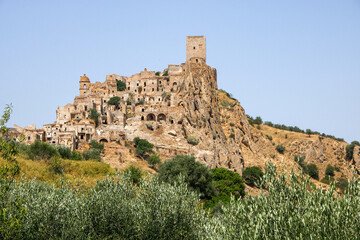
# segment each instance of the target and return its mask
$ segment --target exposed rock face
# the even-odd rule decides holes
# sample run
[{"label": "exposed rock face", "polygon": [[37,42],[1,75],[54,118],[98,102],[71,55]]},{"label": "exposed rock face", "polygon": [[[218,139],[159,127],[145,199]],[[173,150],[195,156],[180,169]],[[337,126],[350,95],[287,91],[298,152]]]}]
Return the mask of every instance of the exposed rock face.
[{"label": "exposed rock face", "polygon": [[[182,115],[182,133],[185,138],[194,137],[199,140],[199,144],[192,148],[198,150],[196,156],[199,160],[204,162],[212,167],[224,167],[241,171],[244,163],[241,151],[241,139],[235,139],[227,137],[221,125],[220,118],[221,115],[219,107],[219,101],[217,87],[217,80],[216,69],[210,67],[206,65],[187,63],[185,66],[185,72],[184,81],[178,90],[182,92],[180,96],[182,100],[181,105],[183,106]],[[245,116],[243,109],[237,108],[238,114],[242,113]],[[242,131],[237,128],[237,132]]]}]

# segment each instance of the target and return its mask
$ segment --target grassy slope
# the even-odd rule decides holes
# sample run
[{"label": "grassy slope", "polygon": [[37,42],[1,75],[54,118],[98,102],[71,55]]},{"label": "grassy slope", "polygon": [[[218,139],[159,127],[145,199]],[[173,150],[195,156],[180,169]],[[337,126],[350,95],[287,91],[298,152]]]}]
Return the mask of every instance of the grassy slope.
[{"label": "grassy slope", "polygon": [[[65,170],[63,175],[54,174],[49,168],[49,164],[43,160],[35,161],[27,159],[19,155],[17,158],[21,171],[20,175],[27,179],[31,179],[36,178],[36,179],[52,183],[54,183],[62,178],[72,181],[74,181],[74,176],[78,182],[78,180],[86,181],[86,186],[92,186],[100,179],[104,179],[108,175],[114,174],[114,170],[107,164],[100,162],[89,161],[85,161],[63,160],[65,164]],[[3,161],[0,161],[0,164],[3,164]]]}]

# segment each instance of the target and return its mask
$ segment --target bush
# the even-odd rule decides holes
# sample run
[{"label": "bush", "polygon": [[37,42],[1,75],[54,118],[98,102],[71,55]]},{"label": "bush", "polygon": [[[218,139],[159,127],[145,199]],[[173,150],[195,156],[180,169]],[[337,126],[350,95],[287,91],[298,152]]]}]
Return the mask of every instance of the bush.
[{"label": "bush", "polygon": [[111,97],[107,103],[109,105],[113,105],[117,108],[115,109],[118,109],[120,105],[120,97],[116,96],[112,97]]},{"label": "bush", "polygon": [[201,197],[205,199],[209,199],[215,195],[214,187],[212,182],[211,173],[205,165],[201,163],[195,161],[195,157],[187,155],[178,155],[171,159],[166,161],[160,165],[158,177],[159,177],[160,181],[170,183],[172,184],[177,181],[180,175],[183,177],[189,188],[199,193]]},{"label": "bush", "polygon": [[90,112],[89,117],[91,119],[94,121],[96,126],[98,126],[99,122],[98,119],[100,115],[97,111],[96,109],[90,109],[89,112]]},{"label": "bush", "polygon": [[188,136],[190,137],[187,137],[187,141],[188,143],[193,145],[197,145],[199,141],[198,139],[192,136]]},{"label": "bush", "polygon": [[210,200],[206,201],[205,207],[214,207],[218,202],[229,203],[232,195],[236,199],[238,199],[245,196],[245,187],[244,182],[241,176],[237,173],[224,168],[215,168],[211,170],[212,174],[212,178],[216,191],[216,195]]},{"label": "bush", "polygon": [[145,124],[146,126],[149,130],[153,130],[153,125],[151,123],[147,123]]},{"label": "bush", "polygon": [[231,133],[229,137],[233,139],[235,139],[235,134],[233,133]]},{"label": "bush", "polygon": [[333,176],[327,175],[322,179],[321,178],[321,182],[329,185],[336,182],[335,181],[335,180]]},{"label": "bush", "polygon": [[339,187],[341,191],[343,194],[347,189],[349,184],[347,179],[341,178],[339,178],[335,185],[338,189]]},{"label": "bush", "polygon": [[349,143],[346,147],[346,158],[347,160],[351,160],[353,157],[353,152],[356,145],[360,146],[358,141],[353,141],[353,143],[352,141],[350,145]]},{"label": "bush", "polygon": [[255,124],[262,124],[262,122],[263,122],[261,117],[258,116],[258,118],[257,116],[253,122]]},{"label": "bush", "polygon": [[88,150],[83,152],[82,155],[83,159],[86,160],[92,160],[101,161],[100,150],[98,149],[94,149],[92,148]]},{"label": "bush", "polygon": [[140,156],[144,158],[146,158],[149,154],[153,153],[153,149],[154,145],[149,142],[148,141],[144,139],[139,139],[141,138],[137,137],[132,141],[134,141],[136,153]]},{"label": "bush", "polygon": [[142,99],[140,99],[136,104],[135,102],[135,106],[142,105],[144,104],[144,100]]},{"label": "bush", "polygon": [[148,163],[154,168],[157,164],[161,163],[160,157],[158,155],[154,154],[150,156],[147,160]]},{"label": "bush", "polygon": [[104,148],[104,144],[102,143],[100,143],[94,140],[91,140],[89,143],[89,148],[92,149],[97,149],[101,152],[102,152]]},{"label": "bush", "polygon": [[54,174],[58,174],[62,175],[65,169],[65,165],[64,161],[63,161],[58,157],[52,157],[49,162],[49,168],[50,172],[53,172]]},{"label": "bush", "polygon": [[56,145],[56,148],[59,153],[61,157],[61,158],[66,159],[71,159],[72,153],[70,148],[65,146],[58,145],[57,147]]},{"label": "bush", "polygon": [[168,76],[168,71],[165,71],[163,75],[161,76]]},{"label": "bush", "polygon": [[283,154],[285,151],[285,147],[281,144],[276,146],[276,150],[281,154]]},{"label": "bush", "polygon": [[273,138],[272,137],[272,136],[266,134],[266,136],[271,142]]},{"label": "bush", "polygon": [[82,160],[82,156],[81,153],[80,153],[76,151],[72,151],[71,154],[71,158],[69,159],[73,160],[77,160],[81,161]]},{"label": "bush", "polygon": [[264,174],[260,167],[247,167],[244,171],[242,176],[246,183],[247,184],[250,186],[255,187],[257,182],[259,182],[261,178],[262,178]]},{"label": "bush", "polygon": [[319,180],[318,169],[316,165],[314,164],[308,164],[306,168],[307,170],[308,175],[313,178],[317,180]]},{"label": "bush", "polygon": [[294,158],[295,162],[297,162],[303,169],[304,167],[304,171],[306,168],[306,163],[304,162],[305,158],[306,157],[295,155]]},{"label": "bush", "polygon": [[117,84],[117,91],[124,91],[126,88],[126,84],[120,80],[116,80]]},{"label": "bush", "polygon": [[160,76],[160,72],[158,70],[155,74],[155,76]]},{"label": "bush", "polygon": [[32,160],[40,159],[44,159],[46,160],[51,158],[52,157],[59,157],[60,155],[58,151],[54,145],[44,142],[40,142],[39,140],[35,140],[35,142],[30,145],[28,154],[29,158],[34,159]]},{"label": "bush", "polygon": [[332,165],[328,164],[326,168],[325,175],[331,176],[335,176],[335,172],[334,174],[335,169]]},{"label": "bush", "polygon": [[125,169],[124,171],[124,175],[128,177],[132,184],[139,185],[142,179],[143,175],[143,173],[140,168],[136,167],[132,165],[131,166]]}]

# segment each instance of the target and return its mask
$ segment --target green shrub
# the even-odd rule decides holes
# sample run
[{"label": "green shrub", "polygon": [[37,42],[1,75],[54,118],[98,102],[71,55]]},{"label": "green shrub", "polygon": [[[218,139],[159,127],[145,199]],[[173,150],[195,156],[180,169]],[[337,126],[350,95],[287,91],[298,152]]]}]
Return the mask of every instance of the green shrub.
[{"label": "green shrub", "polygon": [[50,172],[53,172],[54,174],[58,174],[62,175],[65,169],[65,165],[64,161],[63,161],[58,157],[52,157],[49,162],[49,168]]},{"label": "green shrub", "polygon": [[313,178],[317,180],[319,180],[318,169],[316,165],[314,164],[308,164],[306,168],[307,170],[308,175]]},{"label": "green shrub", "polygon": [[347,179],[343,178],[339,178],[335,185],[338,189],[339,187],[342,193],[346,193],[345,192],[347,189],[349,185],[349,183]]},{"label": "green shrub", "polygon": [[190,137],[187,137],[187,141],[188,143],[193,145],[197,145],[199,141],[198,139],[192,136],[188,136]]},{"label": "green shrub", "polygon": [[304,162],[305,158],[306,157],[302,156],[295,155],[294,158],[295,162],[297,162],[302,168],[306,168],[306,163]]},{"label": "green shrub", "polygon": [[334,174],[335,169],[332,165],[328,164],[326,168],[325,175],[331,176],[335,176],[335,172]]},{"label": "green shrub", "polygon": [[100,143],[94,140],[91,140],[89,143],[89,148],[92,149],[97,149],[101,152],[102,152],[104,148],[104,144],[102,143]]},{"label": "green shrub", "polygon": [[273,138],[272,137],[272,136],[266,134],[266,136],[271,142]]},{"label": "green shrub", "polygon": [[111,97],[107,103],[109,105],[113,105],[117,108],[115,109],[118,109],[120,105],[120,99],[121,101],[120,97],[116,96],[112,97]]},{"label": "green shrub", "polygon": [[230,103],[228,101],[224,100],[222,102],[221,100],[221,105],[226,109],[227,109]]},{"label": "green shrub", "polygon": [[132,104],[131,98],[130,100],[129,97],[126,101],[126,103],[128,106]]},{"label": "green shrub", "polygon": [[90,148],[89,150],[82,152],[82,156],[84,160],[92,160],[101,161],[100,151],[101,152],[99,149]]},{"label": "green shrub", "polygon": [[71,154],[71,158],[69,159],[73,160],[77,160],[81,161],[82,159],[82,154],[76,151],[72,151]]},{"label": "green shrub", "polygon": [[66,159],[71,159],[72,153],[70,148],[65,146],[58,145],[57,147],[56,145],[56,148],[59,153],[61,158]]},{"label": "green shrub", "polygon": [[142,105],[144,104],[144,100],[142,99],[140,99],[136,104],[135,102],[135,106]]},{"label": "green shrub", "polygon": [[172,183],[176,182],[180,175],[183,177],[189,188],[199,193],[202,198],[206,199],[210,199],[215,193],[214,187],[212,182],[211,173],[205,165],[201,163],[195,161],[195,157],[186,155],[178,155],[171,159],[166,161],[160,165],[158,177],[163,182]]},{"label": "green shrub", "polygon": [[158,70],[155,74],[155,76],[160,76],[160,72]]},{"label": "green shrub", "polygon": [[213,139],[215,140],[217,137],[217,135],[215,131],[213,131],[212,134]]},{"label": "green shrub", "polygon": [[96,109],[90,109],[89,112],[90,112],[89,117],[91,119],[94,121],[96,126],[98,126],[99,123],[99,119],[98,119],[100,115],[100,113],[98,113]]},{"label": "green shrub", "polygon": [[39,140],[35,140],[35,142],[30,145],[28,154],[29,158],[33,159],[34,160],[44,159],[46,160],[51,158],[52,157],[56,157],[60,156],[60,155],[55,146],[51,144],[44,142],[40,142]]},{"label": "green shrub", "polygon": [[255,124],[262,124],[262,122],[263,122],[261,117],[257,116],[253,122]]},{"label": "green shrub", "polygon": [[230,126],[233,127],[236,125],[232,122],[230,122]]},{"label": "green shrub", "polygon": [[153,125],[151,123],[147,123],[145,124],[146,126],[149,130],[153,130]]},{"label": "green shrub", "polygon": [[168,76],[168,71],[165,71],[163,75],[161,76]]},{"label": "green shrub", "polygon": [[126,84],[120,80],[116,80],[117,84],[117,91],[124,91],[126,88]]},{"label": "green shrub", "polygon": [[244,171],[242,176],[246,183],[247,184],[250,186],[255,187],[257,182],[259,182],[263,176],[264,174],[260,167],[247,167]]},{"label": "green shrub", "polygon": [[285,151],[285,147],[281,144],[276,146],[276,150],[281,154],[283,154]]},{"label": "green shrub", "polygon": [[135,145],[137,155],[142,156],[140,157],[146,158],[149,154],[153,153],[153,149],[154,145],[149,142],[145,139],[140,139],[139,137],[135,137],[133,140],[133,141]]},{"label": "green shrub", "polygon": [[336,182],[335,181],[335,180],[333,176],[327,175],[322,179],[321,178],[321,182],[329,185]]},{"label": "green shrub", "polygon": [[233,139],[235,139],[235,134],[233,133],[231,133],[229,137]]},{"label": "green shrub", "polygon": [[224,168],[215,168],[211,170],[212,174],[212,178],[216,192],[216,195],[206,202],[205,205],[206,208],[214,207],[218,202],[229,203],[232,195],[236,199],[238,199],[245,196],[245,187],[244,182],[241,176],[237,173]]},{"label": "green shrub", "polygon": [[346,158],[347,160],[351,160],[353,157],[353,152],[356,145],[359,145],[356,143],[358,143],[357,141],[353,141],[353,143],[352,141],[350,145],[349,143],[346,147]]},{"label": "green shrub", "polygon": [[132,184],[139,185],[142,179],[143,175],[143,173],[140,168],[136,167],[132,165],[131,166],[125,169],[124,172],[125,176],[127,176],[131,182]]},{"label": "green shrub", "polygon": [[157,164],[161,163],[160,157],[158,155],[154,154],[150,156],[147,160],[147,161],[151,166],[152,167],[154,168]]}]

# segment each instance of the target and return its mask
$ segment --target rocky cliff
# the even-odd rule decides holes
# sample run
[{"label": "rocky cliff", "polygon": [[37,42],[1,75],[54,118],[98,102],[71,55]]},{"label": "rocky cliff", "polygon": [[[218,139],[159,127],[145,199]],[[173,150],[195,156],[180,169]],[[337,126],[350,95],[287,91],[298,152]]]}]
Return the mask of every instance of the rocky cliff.
[{"label": "rocky cliff", "polygon": [[[324,177],[325,169],[328,164],[335,166],[339,170],[335,173],[335,178],[345,177],[350,178],[355,167],[360,167],[360,152],[357,146],[354,151],[354,161],[345,161],[347,143],[324,137],[276,129],[265,125],[250,125],[244,110],[238,101],[222,90],[218,90],[216,70],[204,64],[186,63],[184,67],[184,80],[178,89],[177,95],[179,99],[179,105],[172,108],[181,114],[174,124],[168,125],[157,122],[150,128],[143,122],[135,122],[125,127],[126,137],[131,140],[135,137],[145,138],[156,146],[156,150],[160,153],[163,160],[178,154],[194,154],[198,160],[212,167],[224,167],[240,172],[247,166],[258,166],[264,169],[267,162],[273,162],[280,168],[299,171],[300,167],[294,160],[295,155],[304,157],[306,163],[314,163],[318,166],[320,178]],[[276,146],[281,144],[285,147],[285,151],[282,155],[276,151]],[[122,161],[126,162],[126,157],[122,156]],[[112,151],[107,151],[110,156]]]}]

